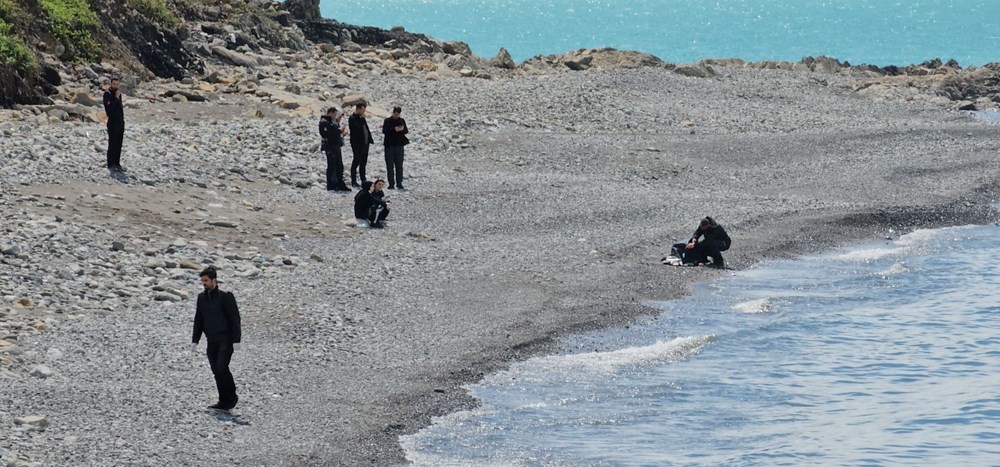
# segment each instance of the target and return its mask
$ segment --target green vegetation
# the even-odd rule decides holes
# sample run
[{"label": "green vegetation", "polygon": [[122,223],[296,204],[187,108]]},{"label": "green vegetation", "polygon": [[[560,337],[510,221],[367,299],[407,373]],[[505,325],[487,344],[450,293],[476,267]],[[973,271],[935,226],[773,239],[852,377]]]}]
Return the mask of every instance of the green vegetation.
[{"label": "green vegetation", "polygon": [[26,46],[22,40],[13,33],[11,25],[0,19],[0,65],[10,67],[23,76],[32,75],[37,71],[37,64],[34,55],[30,49]]},{"label": "green vegetation", "polygon": [[165,0],[127,0],[131,6],[142,14],[163,26],[175,28],[180,24],[180,21],[173,11],[169,8]]},{"label": "green vegetation", "polygon": [[60,40],[75,57],[91,60],[96,59],[98,48],[93,38],[93,33],[99,25],[99,19],[86,0],[39,0],[40,5],[50,20],[52,31],[56,38]]},{"label": "green vegetation", "polygon": [[0,0],[0,20],[9,24],[13,24],[24,21],[27,16],[22,8],[11,0]]}]

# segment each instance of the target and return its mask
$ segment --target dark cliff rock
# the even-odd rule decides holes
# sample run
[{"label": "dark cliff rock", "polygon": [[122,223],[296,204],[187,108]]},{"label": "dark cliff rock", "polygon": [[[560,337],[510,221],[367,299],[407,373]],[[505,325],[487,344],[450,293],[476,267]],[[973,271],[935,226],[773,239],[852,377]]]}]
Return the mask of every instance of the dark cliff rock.
[{"label": "dark cliff rock", "polygon": [[193,72],[200,73],[204,71],[204,64],[185,48],[176,30],[163,27],[118,2],[108,2],[110,8],[121,13],[102,15],[101,20],[105,27],[125,45],[142,65],[156,76],[163,78],[181,79]]},{"label": "dark cliff rock", "polygon": [[319,0],[285,0],[283,8],[290,13],[292,18],[301,22],[311,22],[323,20],[320,10]]},{"label": "dark cliff rock", "polygon": [[292,20],[302,30],[309,41],[316,43],[328,43],[336,45],[341,45],[350,42],[358,44],[375,46],[394,41],[402,45],[416,45],[422,42],[437,42],[424,35],[410,33],[399,27],[387,30],[382,28],[350,25],[335,20],[322,18],[319,7],[319,0],[287,0],[280,6],[290,14]]},{"label": "dark cliff rock", "polygon": [[373,27],[357,26],[345,24],[334,20],[320,20],[318,21],[303,21],[297,23],[304,33],[307,39],[315,43],[328,43],[339,45],[350,42],[362,45],[378,46],[391,41],[406,45],[415,45],[421,42],[433,41],[424,35],[410,33],[400,28],[394,28],[389,30]]}]

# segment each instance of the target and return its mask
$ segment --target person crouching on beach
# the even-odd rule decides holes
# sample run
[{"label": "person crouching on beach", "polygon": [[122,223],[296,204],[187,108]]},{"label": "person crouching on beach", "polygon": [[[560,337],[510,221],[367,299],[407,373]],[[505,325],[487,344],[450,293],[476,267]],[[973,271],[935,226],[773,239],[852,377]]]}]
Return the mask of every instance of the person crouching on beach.
[{"label": "person crouching on beach", "polygon": [[339,122],[342,112],[331,106],[321,118],[319,125],[319,132],[322,138],[321,147],[325,154],[327,162],[326,175],[326,191],[350,191],[344,180],[344,168],[342,158],[342,146],[344,146],[343,129]]},{"label": "person crouching on beach", "polygon": [[[366,181],[362,183],[361,189],[355,196],[354,212],[359,227],[383,228],[384,224],[382,222],[389,213],[389,207],[387,202],[381,197],[375,194],[375,186],[377,182],[384,186],[384,181],[379,180],[378,182]],[[376,190],[381,193],[382,189],[380,185]]]},{"label": "person crouching on beach", "polygon": [[[710,267],[722,269],[726,266],[721,252],[729,249],[731,245],[731,239],[723,227],[710,217],[706,217],[700,221],[698,227],[685,247],[685,259],[692,255],[696,264],[706,264]],[[708,264],[708,256],[713,259],[712,263]]]}]

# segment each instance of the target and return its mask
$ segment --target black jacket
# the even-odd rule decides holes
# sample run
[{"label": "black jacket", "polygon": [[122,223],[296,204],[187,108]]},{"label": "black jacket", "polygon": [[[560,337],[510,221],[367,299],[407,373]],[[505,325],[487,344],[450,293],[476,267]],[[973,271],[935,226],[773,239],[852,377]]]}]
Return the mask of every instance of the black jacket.
[{"label": "black jacket", "polygon": [[348,124],[350,133],[350,142],[352,146],[363,146],[375,144],[366,119],[358,116],[357,114],[352,114],[349,118]]},{"label": "black jacket", "polygon": [[367,181],[363,183],[361,191],[358,192],[355,197],[355,206],[354,204],[355,217],[361,219],[366,219],[370,217],[372,209],[379,207],[386,209],[387,205],[382,199],[369,191],[372,181]]},{"label": "black jacket", "polygon": [[108,117],[108,125],[124,125],[124,117],[123,106],[121,98],[116,96],[110,89],[104,93],[103,100],[105,111]]},{"label": "black jacket", "polygon": [[[405,135],[409,132],[404,118],[394,119],[391,117],[385,119],[383,124],[384,146],[404,146],[410,143],[408,139]],[[395,126],[403,125],[403,129],[400,133],[396,131]]]},{"label": "black jacket", "polygon": [[343,146],[343,138],[341,134],[339,126],[333,121],[332,117],[322,116],[319,125],[319,133],[322,139],[322,150],[331,149]]},{"label": "black jacket", "polygon": [[725,251],[729,249],[731,244],[731,239],[721,225],[716,224],[709,227],[707,230],[703,231],[698,227],[690,239],[693,241],[697,241],[699,237],[704,236],[705,241],[714,240],[722,242],[723,246],[718,249],[721,251]]},{"label": "black jacket", "polygon": [[241,343],[241,332],[240,315],[234,295],[230,292],[222,292],[217,287],[210,291],[204,291],[198,295],[193,331],[192,342],[198,343],[203,332],[209,342],[227,341],[233,343]]}]

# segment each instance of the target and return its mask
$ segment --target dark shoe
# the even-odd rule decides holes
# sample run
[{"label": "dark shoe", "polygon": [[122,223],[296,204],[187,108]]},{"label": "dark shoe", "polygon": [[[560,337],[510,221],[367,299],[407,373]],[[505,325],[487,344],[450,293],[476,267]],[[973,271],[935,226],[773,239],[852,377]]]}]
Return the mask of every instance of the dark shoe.
[{"label": "dark shoe", "polygon": [[229,410],[220,403],[217,403],[209,406],[206,408],[213,410]]},{"label": "dark shoe", "polygon": [[401,185],[399,185],[396,187],[400,190],[406,190],[406,188]]},{"label": "dark shoe", "polygon": [[395,186],[391,185],[387,187],[389,188],[387,189],[394,190],[397,188]]},{"label": "dark shoe", "polygon": [[128,171],[121,166],[117,166],[116,169],[117,171],[122,172],[126,172]]},{"label": "dark shoe", "polygon": [[227,411],[233,409],[237,404],[239,399],[238,396],[234,396],[234,400],[230,403],[222,406],[222,410],[226,410]]},{"label": "dark shoe", "polygon": [[709,267],[717,269],[725,269],[725,262],[724,260],[720,258],[720,259],[716,260],[711,263],[708,264]]},{"label": "dark shoe", "polygon": [[382,229],[385,227],[384,223],[380,222],[374,224],[373,225],[372,223],[371,228]]},{"label": "dark shoe", "polygon": [[352,180],[351,185],[353,187],[359,187],[360,185],[354,180]]}]

